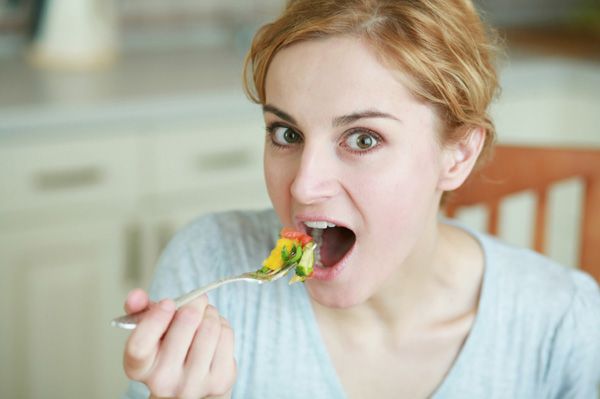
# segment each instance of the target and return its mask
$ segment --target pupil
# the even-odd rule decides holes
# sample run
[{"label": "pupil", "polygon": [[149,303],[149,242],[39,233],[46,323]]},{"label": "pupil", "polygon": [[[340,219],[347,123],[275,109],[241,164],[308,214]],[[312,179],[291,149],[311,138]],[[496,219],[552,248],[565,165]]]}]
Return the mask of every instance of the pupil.
[{"label": "pupil", "polygon": [[298,138],[296,133],[295,132],[291,130],[287,130],[284,134],[284,138],[288,143],[292,143],[296,142]]},{"label": "pupil", "polygon": [[370,136],[366,135],[363,135],[358,138],[358,145],[361,149],[365,149],[369,148],[372,144],[372,139]]}]

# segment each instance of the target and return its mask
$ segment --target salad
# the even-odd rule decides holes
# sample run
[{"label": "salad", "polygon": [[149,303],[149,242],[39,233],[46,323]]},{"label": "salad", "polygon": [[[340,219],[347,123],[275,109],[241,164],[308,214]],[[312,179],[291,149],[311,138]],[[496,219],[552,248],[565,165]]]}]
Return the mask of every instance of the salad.
[{"label": "salad", "polygon": [[295,274],[290,280],[289,285],[298,282],[303,282],[312,275],[315,261],[315,250],[317,246],[312,237],[304,233],[288,228],[283,228],[275,247],[267,258],[263,262],[263,267],[258,271],[265,273],[279,270],[284,267],[295,264]]}]

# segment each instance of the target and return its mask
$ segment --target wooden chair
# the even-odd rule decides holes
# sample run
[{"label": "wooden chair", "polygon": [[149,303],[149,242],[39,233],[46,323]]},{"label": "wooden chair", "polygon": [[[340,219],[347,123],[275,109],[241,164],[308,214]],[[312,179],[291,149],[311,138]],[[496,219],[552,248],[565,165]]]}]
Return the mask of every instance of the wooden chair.
[{"label": "wooden chair", "polygon": [[551,185],[559,181],[576,177],[582,178],[585,188],[579,263],[580,268],[591,274],[600,283],[600,149],[571,149],[530,147],[497,145],[493,157],[482,169],[474,173],[461,188],[450,194],[444,208],[447,216],[453,217],[459,207],[475,205],[484,205],[489,211],[487,230],[491,234],[498,234],[499,202],[508,195],[528,190],[535,192],[537,204],[534,233],[533,249],[542,253],[544,248],[548,190]]}]

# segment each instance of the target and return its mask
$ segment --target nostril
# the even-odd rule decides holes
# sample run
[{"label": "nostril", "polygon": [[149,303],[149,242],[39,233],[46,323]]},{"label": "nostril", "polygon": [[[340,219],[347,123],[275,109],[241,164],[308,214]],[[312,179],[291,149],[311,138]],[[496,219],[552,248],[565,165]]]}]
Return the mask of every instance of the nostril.
[{"label": "nostril", "polygon": [[333,195],[334,191],[328,187],[324,184],[317,184],[314,182],[309,182],[307,183],[295,181],[291,188],[291,193],[294,198],[299,202],[305,204],[313,204],[329,198]]},{"label": "nostril", "polygon": [[291,185],[291,194],[298,202],[306,204],[312,204],[332,197],[337,193],[339,185],[335,179],[325,176],[316,174],[301,174],[303,175],[298,175]]}]

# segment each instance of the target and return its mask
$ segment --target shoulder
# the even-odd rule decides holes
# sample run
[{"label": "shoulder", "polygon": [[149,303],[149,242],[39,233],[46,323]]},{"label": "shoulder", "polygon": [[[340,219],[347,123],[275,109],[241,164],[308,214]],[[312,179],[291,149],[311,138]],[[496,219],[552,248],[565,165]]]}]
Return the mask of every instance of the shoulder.
[{"label": "shoulder", "polygon": [[489,236],[473,232],[483,249],[485,260],[484,279],[480,302],[480,320],[476,358],[485,363],[489,369],[495,372],[485,380],[486,386],[498,388],[511,386],[514,391],[510,396],[527,397],[570,398],[589,397],[591,392],[595,392],[600,377],[600,288],[592,277],[578,270],[564,266],[531,250],[516,247]]},{"label": "shoulder", "polygon": [[490,275],[495,281],[491,282],[497,303],[494,308],[500,318],[508,327],[503,331],[514,340],[523,343],[532,351],[543,354],[537,359],[544,363],[540,373],[545,381],[554,381],[554,387],[558,392],[556,397],[586,397],[583,392],[593,391],[600,381],[600,286],[591,276],[576,269],[564,266],[533,251],[508,245],[485,235],[482,240],[486,253],[486,260],[490,268]]},{"label": "shoulder", "polygon": [[558,319],[562,318],[575,304],[582,301],[591,304],[600,305],[600,292],[596,281],[590,276],[576,269],[562,265],[534,251],[509,245],[489,236],[481,235],[480,240],[484,248],[486,267],[490,268],[490,274],[501,295],[510,299],[517,305],[527,305],[527,309],[536,313]]}]

